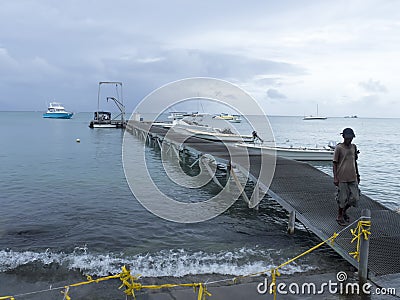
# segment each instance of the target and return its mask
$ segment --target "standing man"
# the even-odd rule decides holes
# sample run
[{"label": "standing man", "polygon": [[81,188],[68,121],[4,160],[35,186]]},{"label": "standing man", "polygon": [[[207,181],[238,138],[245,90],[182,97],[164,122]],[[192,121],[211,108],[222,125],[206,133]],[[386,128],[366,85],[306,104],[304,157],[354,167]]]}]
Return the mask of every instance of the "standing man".
[{"label": "standing man", "polygon": [[352,141],[355,136],[354,131],[350,128],[345,128],[341,134],[343,137],[344,141],[336,146],[333,159],[333,167],[334,183],[337,187],[336,199],[339,207],[338,212],[337,221],[339,225],[344,226],[350,221],[349,217],[347,214],[347,210],[352,206],[356,207],[360,197],[360,192],[358,186],[360,179],[357,162],[359,152],[355,144],[352,144]]}]

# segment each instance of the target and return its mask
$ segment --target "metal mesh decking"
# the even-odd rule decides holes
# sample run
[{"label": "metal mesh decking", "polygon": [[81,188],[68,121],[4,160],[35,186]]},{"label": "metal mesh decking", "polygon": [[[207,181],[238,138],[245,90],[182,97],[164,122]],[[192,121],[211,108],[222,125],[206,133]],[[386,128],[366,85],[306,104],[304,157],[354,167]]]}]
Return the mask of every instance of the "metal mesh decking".
[{"label": "metal mesh decking", "polygon": [[[308,164],[281,158],[277,158],[274,176],[268,194],[289,211],[295,210],[298,219],[324,241],[343,228],[336,223],[337,209],[337,204],[335,200],[335,188],[332,177],[316,169]],[[352,221],[360,218],[362,208],[369,208],[371,212],[371,227],[369,261],[369,269],[375,275],[400,274],[400,214],[393,212],[379,203],[362,194],[358,208],[350,208],[348,215]],[[230,161],[229,153],[223,144],[191,137],[184,144],[201,153],[211,154],[227,162]],[[355,251],[356,245],[350,243],[352,237],[349,231],[339,235],[332,248],[353,265],[357,266],[357,261],[348,253]],[[253,178],[258,178],[263,160],[260,154],[249,154],[250,166],[250,172]],[[151,130],[154,134],[154,138],[162,138],[168,130],[161,128],[157,128],[153,126]],[[130,122],[131,126],[142,131],[150,128],[149,124]]]},{"label": "metal mesh decking", "polygon": [[[273,198],[284,205],[288,209],[293,208],[297,213],[297,217],[322,239],[332,236],[334,232],[338,232],[341,228],[335,221],[337,213],[337,204],[335,200],[335,187],[333,183],[333,178],[307,164],[294,161],[289,161],[282,159],[278,159],[274,178],[270,188],[270,193]],[[349,215],[353,221],[359,218],[363,208],[369,208],[371,212],[371,227],[369,261],[369,270],[377,275],[400,273],[400,215],[388,209],[379,203],[362,194],[358,208],[349,208]],[[333,248],[353,265],[358,263],[347,253],[355,251],[355,243],[350,244],[352,237],[348,231],[337,239]]]}]

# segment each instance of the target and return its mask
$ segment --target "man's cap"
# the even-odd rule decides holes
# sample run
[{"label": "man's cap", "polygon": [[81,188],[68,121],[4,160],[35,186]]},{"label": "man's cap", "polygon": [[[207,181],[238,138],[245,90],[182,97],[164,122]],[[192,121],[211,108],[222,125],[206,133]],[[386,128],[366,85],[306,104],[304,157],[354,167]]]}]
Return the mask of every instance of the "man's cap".
[{"label": "man's cap", "polygon": [[354,131],[350,128],[345,128],[341,134],[343,137],[344,138],[354,138],[355,136]]}]

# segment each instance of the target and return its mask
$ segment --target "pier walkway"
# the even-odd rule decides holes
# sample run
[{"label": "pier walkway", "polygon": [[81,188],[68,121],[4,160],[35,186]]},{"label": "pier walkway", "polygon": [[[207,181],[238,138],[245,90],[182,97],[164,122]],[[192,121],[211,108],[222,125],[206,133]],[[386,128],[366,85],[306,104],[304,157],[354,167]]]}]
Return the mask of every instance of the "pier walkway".
[{"label": "pier walkway", "polygon": [[[277,157],[274,177],[266,193],[276,201],[289,212],[295,211],[297,220],[301,222],[322,240],[325,240],[343,228],[336,223],[337,207],[334,196],[335,190],[332,177],[306,163],[285,159]],[[362,208],[367,208],[371,210],[371,229],[369,255],[369,277],[381,283],[392,282],[396,287],[400,286],[400,215],[365,195],[361,195],[358,208],[351,208],[348,213],[352,222],[360,217]],[[221,143],[214,142],[192,137],[185,141],[184,149],[197,154],[210,154],[220,161],[229,163],[230,159],[226,147]],[[345,259],[357,268],[359,263],[349,253],[355,251],[355,243],[351,244],[352,236],[350,232],[343,232],[331,247]],[[250,179],[257,179],[262,159],[261,154],[249,154],[250,164]],[[150,127],[150,123],[129,121],[127,131],[140,136],[147,132]],[[152,126],[149,132],[149,137],[144,137],[162,142],[167,131],[165,128]]]}]

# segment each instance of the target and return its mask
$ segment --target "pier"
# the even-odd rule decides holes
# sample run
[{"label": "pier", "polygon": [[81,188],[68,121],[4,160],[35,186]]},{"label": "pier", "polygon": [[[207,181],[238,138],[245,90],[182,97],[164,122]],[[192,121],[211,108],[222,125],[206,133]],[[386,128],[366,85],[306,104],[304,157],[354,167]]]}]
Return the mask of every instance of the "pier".
[{"label": "pier", "polygon": [[[274,199],[294,217],[323,241],[342,229],[336,222],[337,206],[335,199],[335,188],[332,177],[306,163],[277,157],[274,175],[268,189],[267,183],[259,183],[255,184],[252,198],[263,197],[265,193]],[[369,237],[369,251],[368,278],[383,286],[388,285],[395,287],[400,286],[400,215],[367,196],[362,194],[358,207],[349,209],[350,223],[360,218],[362,209],[369,209],[371,213],[371,233]],[[230,156],[225,146],[221,143],[209,141],[191,136],[181,145],[175,145],[175,154],[183,153],[197,157],[206,154],[212,155],[218,162],[230,167]],[[161,143],[165,142],[173,144],[171,140],[164,140],[169,129],[155,126],[149,123],[130,120],[127,125],[126,130],[144,140],[153,143],[161,148]],[[353,238],[350,232],[344,232],[330,245],[338,254],[355,267],[358,268],[358,261],[350,253],[354,251],[355,245],[350,243]],[[261,154],[248,154],[250,163],[249,174],[249,179],[256,183],[261,167],[262,158]],[[255,208],[250,200],[244,195],[249,206]],[[242,166],[233,166],[239,169]],[[260,194],[261,189],[264,193]]]}]

